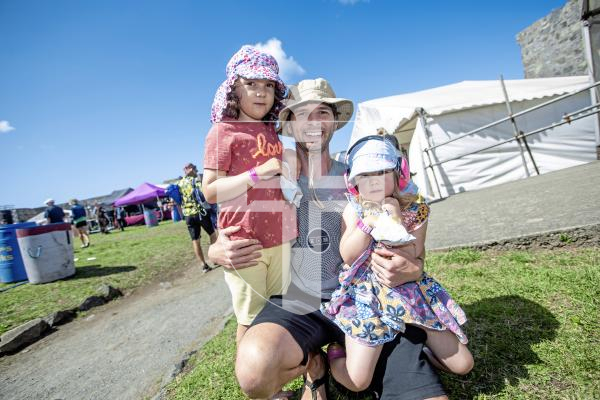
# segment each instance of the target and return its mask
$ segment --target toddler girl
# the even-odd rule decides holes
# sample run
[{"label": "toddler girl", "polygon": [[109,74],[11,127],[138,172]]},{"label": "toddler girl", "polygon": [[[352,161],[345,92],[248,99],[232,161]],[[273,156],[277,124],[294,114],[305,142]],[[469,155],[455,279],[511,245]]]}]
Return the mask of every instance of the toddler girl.
[{"label": "toddler girl", "polygon": [[250,46],[243,46],[229,61],[226,68],[227,79],[221,84],[214,98],[211,115],[212,127],[206,138],[205,147],[203,187],[207,202],[220,204],[219,229],[234,226],[241,227],[230,239],[258,239],[262,245],[261,256],[256,266],[240,269],[225,269],[225,279],[231,292],[234,310],[238,324],[237,343],[270,296],[285,293],[290,281],[289,265],[290,241],[296,237],[296,212],[283,198],[277,175],[281,174],[283,146],[276,133],[274,124],[281,109],[286,87],[278,75],[279,69],[276,61],[273,57]]},{"label": "toddler girl", "polygon": [[359,140],[347,153],[347,179],[349,203],[343,213],[343,234],[339,250],[347,265],[339,276],[340,286],[333,294],[330,302],[322,305],[321,312],[338,325],[346,334],[346,353],[340,345],[332,344],[328,349],[332,375],[336,380],[351,390],[356,391],[364,390],[369,386],[383,344],[394,339],[399,332],[404,332],[406,323],[417,325],[427,332],[427,345],[444,368],[455,373],[467,374],[473,366],[472,356],[466,346],[467,339],[461,327],[466,321],[465,314],[439,283],[425,273],[418,282],[411,282],[392,288],[382,285],[367,264],[372,248],[377,245],[401,246],[417,260],[423,261],[425,236],[429,207],[412,194],[402,193],[399,187],[406,182],[396,148],[385,137],[373,135]]}]

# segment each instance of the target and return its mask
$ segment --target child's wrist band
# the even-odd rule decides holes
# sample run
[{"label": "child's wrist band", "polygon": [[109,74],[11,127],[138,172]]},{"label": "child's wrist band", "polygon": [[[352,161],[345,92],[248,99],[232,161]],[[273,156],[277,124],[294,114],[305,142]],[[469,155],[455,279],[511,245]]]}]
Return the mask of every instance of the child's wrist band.
[{"label": "child's wrist band", "polygon": [[260,179],[255,169],[256,168],[251,168],[248,172],[251,180],[254,184],[258,183],[260,180]]},{"label": "child's wrist band", "polygon": [[356,223],[356,226],[363,232],[367,234],[370,234],[373,228],[363,222],[362,219],[358,219]]}]

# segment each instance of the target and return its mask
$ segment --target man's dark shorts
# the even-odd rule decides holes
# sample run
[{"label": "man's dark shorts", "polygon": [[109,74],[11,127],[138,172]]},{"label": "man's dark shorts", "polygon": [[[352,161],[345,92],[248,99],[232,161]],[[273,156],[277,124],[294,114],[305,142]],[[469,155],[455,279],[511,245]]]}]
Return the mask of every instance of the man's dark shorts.
[{"label": "man's dark shorts", "polygon": [[208,215],[201,218],[199,214],[190,216],[186,216],[185,218],[189,233],[192,240],[197,240],[200,238],[201,228],[202,228],[206,231],[208,235],[212,235],[215,230],[210,219]]},{"label": "man's dark shorts", "polygon": [[[371,388],[379,394],[381,399],[392,399],[415,400],[445,395],[443,387],[437,374],[431,366],[422,352],[422,348],[426,338],[426,334],[423,330],[413,326],[407,325],[405,333],[397,336],[395,340],[385,344],[381,354],[375,371]],[[306,364],[308,353],[317,351],[326,344],[333,342],[344,343],[344,334],[338,327],[318,311],[302,315],[281,308],[282,300],[281,296],[274,296],[266,305],[253,322],[252,326],[262,323],[274,323],[283,327],[290,333],[303,350],[303,358],[302,365]],[[293,285],[289,290],[294,290]]]},{"label": "man's dark shorts", "polygon": [[87,221],[78,221],[80,222],[76,222],[75,225],[76,228],[81,228],[87,226]]}]

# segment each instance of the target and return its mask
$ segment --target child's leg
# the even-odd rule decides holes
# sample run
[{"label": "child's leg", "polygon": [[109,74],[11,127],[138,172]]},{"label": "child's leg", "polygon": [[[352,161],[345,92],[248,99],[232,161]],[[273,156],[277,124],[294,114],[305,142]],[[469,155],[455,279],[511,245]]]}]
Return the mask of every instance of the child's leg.
[{"label": "child's leg", "polygon": [[278,246],[268,249],[262,251],[268,261],[266,283],[266,290],[267,298],[274,295],[286,294],[291,281],[290,259],[291,251],[291,246],[289,241]]},{"label": "child's leg", "polygon": [[257,260],[258,264],[255,266],[237,270],[224,269],[225,280],[228,286],[232,296],[232,302],[234,311],[238,324],[236,336],[236,344],[238,344],[256,316],[264,306],[267,298],[266,288],[267,274],[267,267],[263,256]]},{"label": "child's leg", "polygon": [[[464,375],[470,372],[473,367],[474,363],[473,357],[466,345],[459,342],[455,334],[448,330],[440,331],[429,329],[425,329],[427,334],[427,339],[426,343],[442,366],[444,368],[455,374]],[[435,365],[435,360],[432,361]]]},{"label": "child's leg", "polygon": [[336,380],[350,390],[357,392],[367,389],[371,382],[377,361],[382,350],[382,346],[369,347],[346,335],[346,357],[338,358],[330,361],[331,373]]}]

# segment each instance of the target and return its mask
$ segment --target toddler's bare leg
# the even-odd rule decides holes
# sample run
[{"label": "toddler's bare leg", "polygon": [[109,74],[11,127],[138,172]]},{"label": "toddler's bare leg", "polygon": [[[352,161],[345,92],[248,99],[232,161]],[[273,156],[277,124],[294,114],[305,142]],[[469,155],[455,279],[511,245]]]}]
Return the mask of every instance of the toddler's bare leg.
[{"label": "toddler's bare leg", "polygon": [[331,373],[336,380],[350,390],[357,392],[367,389],[371,382],[378,359],[382,349],[382,346],[369,347],[346,335],[346,357],[338,358],[330,361]]},{"label": "toddler's bare leg", "polygon": [[[448,330],[441,331],[426,329],[427,335],[427,345],[444,368],[455,374],[464,375],[470,372],[473,367],[474,363],[473,357],[466,345],[459,342],[455,334]],[[435,360],[431,361],[435,364]]]}]

